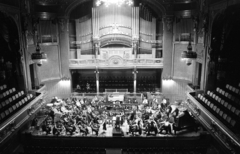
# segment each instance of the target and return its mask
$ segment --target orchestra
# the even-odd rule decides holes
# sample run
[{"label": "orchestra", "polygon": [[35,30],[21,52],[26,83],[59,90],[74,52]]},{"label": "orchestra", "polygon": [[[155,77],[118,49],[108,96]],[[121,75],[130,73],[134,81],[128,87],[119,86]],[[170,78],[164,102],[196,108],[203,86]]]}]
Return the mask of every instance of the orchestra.
[{"label": "orchestra", "polygon": [[[158,100],[155,96],[152,100],[152,104],[145,96],[142,102],[133,103],[130,111],[126,112],[126,108],[118,104],[118,108],[111,108],[111,110],[106,109],[103,104],[107,101],[104,101],[103,97],[99,98],[96,96],[91,99],[83,98],[78,99],[76,98],[61,99],[54,97],[51,102],[46,105],[46,107],[49,111],[45,120],[41,125],[41,129],[44,134],[49,135],[80,135],[84,136],[95,135],[97,136],[101,134],[99,131],[106,132],[110,125],[115,126],[115,128],[124,130],[125,135],[140,135],[144,134],[149,135],[154,135],[161,134],[165,132],[164,134],[172,134],[176,120],[180,117],[181,113],[179,106],[172,106],[168,99]],[[129,107],[129,101],[127,98],[126,103]],[[112,106],[116,106],[116,102],[115,104]]]}]

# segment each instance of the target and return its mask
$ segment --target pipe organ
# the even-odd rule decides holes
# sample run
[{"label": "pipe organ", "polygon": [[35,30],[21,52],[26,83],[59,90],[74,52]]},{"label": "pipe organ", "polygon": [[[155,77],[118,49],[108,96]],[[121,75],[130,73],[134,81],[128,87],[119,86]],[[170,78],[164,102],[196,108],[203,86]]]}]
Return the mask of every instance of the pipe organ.
[{"label": "pipe organ", "polygon": [[[115,49],[124,47],[127,48],[132,48],[132,54],[130,57],[134,58],[138,58],[140,54],[144,54],[153,55],[146,58],[155,58],[155,50],[154,48],[159,41],[156,41],[157,34],[156,29],[158,23],[154,17],[151,14],[150,16],[148,10],[146,16],[149,18],[144,18],[143,14],[147,11],[141,11],[140,7],[136,7],[128,6],[120,7],[112,4],[110,8],[103,5],[101,6],[92,8],[92,14],[75,20],[76,33],[76,37],[77,55],[77,59],[82,59],[86,58],[86,55],[95,55],[95,58],[101,57],[101,48],[108,48],[110,47]],[[140,18],[140,13],[142,14]]]}]

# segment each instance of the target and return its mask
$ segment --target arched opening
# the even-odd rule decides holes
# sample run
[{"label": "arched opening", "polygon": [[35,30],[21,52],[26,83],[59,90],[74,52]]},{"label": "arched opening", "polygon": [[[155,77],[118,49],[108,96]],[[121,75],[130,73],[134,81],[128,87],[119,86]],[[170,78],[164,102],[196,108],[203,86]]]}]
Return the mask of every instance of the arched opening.
[{"label": "arched opening", "polygon": [[6,14],[1,12],[0,13],[0,21],[1,19],[0,26],[0,55],[0,85],[6,84],[9,87],[15,87],[18,89],[24,89],[24,85],[23,68],[21,60],[20,45],[19,40],[18,29],[16,24],[12,18]]}]

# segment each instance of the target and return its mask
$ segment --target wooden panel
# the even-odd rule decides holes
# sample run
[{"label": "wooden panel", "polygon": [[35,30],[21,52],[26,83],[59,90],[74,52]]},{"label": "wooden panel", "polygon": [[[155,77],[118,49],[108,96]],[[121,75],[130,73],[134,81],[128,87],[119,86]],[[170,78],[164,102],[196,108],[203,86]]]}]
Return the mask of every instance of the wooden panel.
[{"label": "wooden panel", "polygon": [[[193,71],[194,66],[195,66],[193,61],[192,64],[193,65],[187,66],[185,62],[186,61],[181,60],[181,55],[182,51],[186,51],[187,49],[187,45],[189,44],[174,44],[174,48],[173,61],[173,77],[179,79],[187,80],[192,81],[192,77],[194,72]],[[193,47],[194,49],[194,46]]]},{"label": "wooden panel", "polygon": [[41,51],[46,53],[47,55],[47,61],[42,63],[44,64],[40,67],[38,67],[38,69],[39,81],[42,82],[48,80],[55,79],[60,77],[59,60],[59,55],[58,46],[41,46]]},{"label": "wooden panel", "polygon": [[187,85],[188,81],[180,80],[163,80],[162,83],[162,92],[165,97],[170,99],[171,102],[174,102],[176,100],[185,100],[186,98],[186,92],[188,89],[187,90]]},{"label": "wooden panel", "polygon": [[71,85],[70,81],[65,81],[55,80],[51,80],[53,81],[49,81],[45,82],[46,88],[46,100],[47,102],[51,100],[52,98],[52,97],[56,96],[60,98],[68,98],[71,94]]}]

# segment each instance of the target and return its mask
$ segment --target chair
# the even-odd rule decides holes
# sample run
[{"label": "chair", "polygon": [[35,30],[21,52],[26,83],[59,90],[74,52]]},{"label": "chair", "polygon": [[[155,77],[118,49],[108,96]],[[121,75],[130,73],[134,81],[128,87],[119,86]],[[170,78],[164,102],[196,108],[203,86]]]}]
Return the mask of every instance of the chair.
[{"label": "chair", "polygon": [[227,107],[228,105],[228,103],[226,101],[224,104],[224,107]]},{"label": "chair", "polygon": [[232,119],[230,122],[231,126],[234,127],[236,123],[236,121]]},{"label": "chair", "polygon": [[238,117],[239,116],[240,110],[238,109],[236,109],[235,113]]},{"label": "chair", "polygon": [[225,102],[222,98],[221,103],[223,106]]},{"label": "chair", "polygon": [[231,104],[228,104],[227,108],[230,110],[231,110],[232,106]]},{"label": "chair", "polygon": [[235,113],[236,109],[237,108],[233,106],[231,109],[232,112]]},{"label": "chair", "polygon": [[229,115],[227,118],[227,122],[230,123],[231,121],[231,117]]},{"label": "chair", "polygon": [[220,109],[218,107],[216,110],[216,113],[220,114],[219,113]]},{"label": "chair", "polygon": [[221,111],[220,110],[219,114],[222,118],[223,112],[224,111]]},{"label": "chair", "polygon": [[227,117],[227,114],[225,112],[222,116],[225,121]]},{"label": "chair", "polygon": [[16,105],[11,106],[13,107],[13,110],[16,110]]},{"label": "chair", "polygon": [[9,111],[7,110],[5,110],[5,115],[8,116],[9,115]]},{"label": "chair", "polygon": [[216,108],[217,108],[214,104],[213,109],[216,113]]},{"label": "chair", "polygon": [[209,100],[207,104],[209,107],[211,103]]},{"label": "chair", "polygon": [[20,107],[19,106],[18,102],[17,104],[16,102],[16,108]]},{"label": "chair", "polygon": [[5,105],[8,105],[10,103],[8,99],[5,101]]},{"label": "chair", "polygon": [[213,103],[210,103],[210,108],[213,108]]},{"label": "chair", "polygon": [[11,114],[13,110],[11,109],[13,108],[9,107],[8,110],[10,114]]},{"label": "chair", "polygon": [[227,85],[226,83],[226,87],[228,90],[230,85],[228,83]]}]

